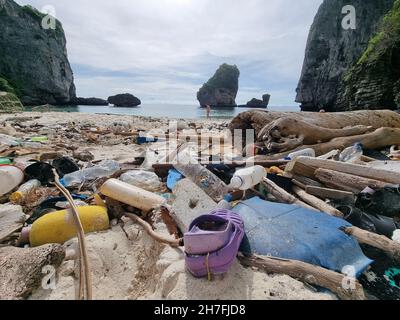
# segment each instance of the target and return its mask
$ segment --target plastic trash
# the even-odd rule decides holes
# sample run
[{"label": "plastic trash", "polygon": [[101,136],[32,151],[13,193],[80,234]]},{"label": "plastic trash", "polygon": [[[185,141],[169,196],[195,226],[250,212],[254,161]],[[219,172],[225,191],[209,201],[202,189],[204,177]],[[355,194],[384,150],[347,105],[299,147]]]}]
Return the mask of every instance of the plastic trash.
[{"label": "plastic trash", "polygon": [[379,215],[388,217],[392,218],[396,217],[400,217],[400,185],[395,185],[393,186],[389,185],[387,187],[375,190],[374,192],[368,191],[370,192],[363,192],[358,195],[356,202],[356,207],[362,211],[368,214],[373,215]]},{"label": "plastic trash", "polygon": [[10,192],[20,185],[23,182],[24,178],[24,174],[22,170],[14,166],[7,165],[4,165],[0,166],[0,196],[2,196]]},{"label": "plastic trash", "polygon": [[[31,246],[34,247],[52,243],[57,243],[62,244],[71,239],[77,235],[74,220],[72,214],[68,209],[56,212],[50,213],[40,218],[33,223],[29,236]],[[78,207],[78,211],[82,224],[85,233],[97,232],[107,230],[109,227],[109,220],[107,210],[106,208],[98,206],[90,206],[86,207]]]},{"label": "plastic trash", "polygon": [[306,148],[308,149],[305,149],[290,153],[285,159],[290,160],[294,160],[299,157],[301,156],[310,157],[316,157],[316,155],[315,150],[311,148]]},{"label": "plastic trash", "polygon": [[238,170],[234,175],[231,180],[231,182],[228,187],[234,189],[247,190],[253,187],[258,184],[266,177],[267,173],[264,167],[260,166],[253,166],[255,167],[250,167]]},{"label": "plastic trash", "polygon": [[145,144],[158,142],[158,138],[150,137],[146,137],[138,136],[137,139],[137,144],[141,145]]},{"label": "plastic trash", "polygon": [[237,214],[228,210],[215,210],[209,214],[201,216],[193,221],[189,228],[189,232],[185,233],[184,237],[185,249],[185,259],[186,265],[191,274],[196,277],[200,277],[223,274],[229,271],[236,258],[239,248],[244,236],[244,226],[242,218]]},{"label": "plastic trash", "polygon": [[12,161],[10,159],[6,158],[0,158],[0,165],[11,165],[12,163]]},{"label": "plastic trash", "polygon": [[178,171],[174,169],[170,169],[168,174],[167,181],[167,188],[172,191],[177,183],[183,179],[184,179],[184,176]]},{"label": "plastic trash", "polygon": [[153,209],[160,207],[166,203],[166,199],[158,195],[137,187],[133,186],[129,184],[116,179],[110,179],[104,183],[100,189],[101,193],[106,196],[123,203],[147,212]]},{"label": "plastic trash", "polygon": [[358,143],[353,146],[347,148],[342,151],[342,152],[339,156],[339,161],[344,162],[353,163],[359,160],[363,154],[363,145],[360,143]]},{"label": "plastic trash", "polygon": [[25,169],[25,174],[31,179],[36,179],[40,181],[43,185],[48,185],[49,183],[54,181],[54,173],[53,171],[54,167],[47,163],[43,162],[36,162],[27,166]]},{"label": "plastic trash", "polygon": [[16,203],[20,203],[28,193],[41,186],[41,182],[39,180],[33,179],[28,181],[19,187],[19,189],[10,196],[10,201]]},{"label": "plastic trash", "polygon": [[179,153],[175,161],[174,168],[182,174],[187,178],[191,180],[198,186],[208,194],[214,201],[218,202],[223,200],[224,196],[229,193],[230,190],[226,184],[222,181],[214,174],[195,160],[193,158],[189,151],[186,149]]},{"label": "plastic trash", "polygon": [[397,242],[400,243],[400,229],[398,229],[394,231],[392,238],[392,240]]},{"label": "plastic trash", "polygon": [[40,136],[36,137],[32,137],[30,140],[30,142],[46,142],[48,141],[48,137],[44,136]]},{"label": "plastic trash", "polygon": [[241,202],[232,210],[241,216],[245,225],[246,236],[242,244],[241,251],[246,254],[254,254],[301,261],[317,265],[336,271],[341,272],[345,266],[354,266],[356,275],[360,276],[373,261],[367,258],[363,253],[357,241],[343,232],[342,228],[353,226],[344,220],[330,216],[326,214],[291,205],[264,201],[258,197]]},{"label": "plastic trash", "polygon": [[153,172],[146,171],[142,170],[133,170],[125,173],[121,175],[120,180],[131,185],[144,189],[151,192],[157,192],[162,188],[162,184],[158,176]]},{"label": "plastic trash", "polygon": [[120,166],[119,163],[113,160],[106,160],[95,166],[87,168],[68,174],[63,177],[62,182],[66,187],[70,187],[78,185],[88,181],[92,181],[96,179],[110,176],[120,170]]},{"label": "plastic trash", "polygon": [[8,135],[2,134],[0,134],[0,145],[14,146],[18,146],[21,144],[13,137]]},{"label": "plastic trash", "polygon": [[68,157],[63,157],[55,159],[52,163],[53,167],[56,167],[58,173],[61,178],[65,176],[67,174],[75,172],[80,170],[79,166],[77,164],[74,160]]}]

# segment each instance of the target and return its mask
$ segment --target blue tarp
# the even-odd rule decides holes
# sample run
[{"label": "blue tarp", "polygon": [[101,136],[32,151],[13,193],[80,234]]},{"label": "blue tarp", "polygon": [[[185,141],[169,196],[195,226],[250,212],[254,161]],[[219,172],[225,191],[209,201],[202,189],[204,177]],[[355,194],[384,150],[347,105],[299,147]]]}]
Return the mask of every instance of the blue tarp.
[{"label": "blue tarp", "polygon": [[344,267],[353,266],[357,277],[373,262],[364,255],[359,245],[354,238],[345,234],[340,228],[353,226],[344,220],[330,216],[326,214],[291,205],[268,202],[256,197],[239,203],[233,210],[244,219],[246,235],[242,244],[241,251],[248,254],[255,254],[280,258],[297,260],[320,266],[335,271],[342,272]]}]

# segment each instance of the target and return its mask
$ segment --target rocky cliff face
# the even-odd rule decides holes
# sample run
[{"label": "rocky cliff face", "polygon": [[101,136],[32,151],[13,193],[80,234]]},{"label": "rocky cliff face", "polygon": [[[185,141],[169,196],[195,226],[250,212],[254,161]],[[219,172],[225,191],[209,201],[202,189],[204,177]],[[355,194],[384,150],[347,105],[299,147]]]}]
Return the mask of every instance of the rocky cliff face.
[{"label": "rocky cliff face", "polygon": [[[303,68],[297,91],[296,102],[302,103],[302,109],[308,111],[317,111],[323,108],[329,111],[335,111],[340,84],[346,71],[357,62],[368,46],[370,39],[376,32],[379,24],[384,16],[393,6],[394,0],[324,0],[318,11],[310,31]],[[342,8],[347,5],[353,5],[356,10],[356,29],[345,30],[342,26],[342,21],[345,16],[342,12]]]},{"label": "rocky cliff face", "polygon": [[239,84],[239,80],[240,72],[236,65],[232,66],[233,65],[223,64],[218,69],[213,77],[206,83],[203,86],[197,94],[197,98],[201,106],[209,105],[215,107],[236,107],[237,105],[235,100],[238,92]]},{"label": "rocky cliff face", "polygon": [[75,95],[75,87],[73,81],[73,74],[67,56],[65,35],[61,23],[57,21],[55,30],[51,29],[46,30],[41,27],[41,23],[43,16],[40,12],[28,6],[22,7],[11,0],[0,0],[0,78],[5,78],[13,88],[23,103],[28,105],[43,104],[61,104],[68,103]]},{"label": "rocky cliff face", "polygon": [[371,39],[367,49],[361,57],[351,69],[346,73],[338,94],[337,107],[338,111],[345,110],[376,109],[400,109],[400,0],[396,0],[392,10],[385,17],[376,35]]}]

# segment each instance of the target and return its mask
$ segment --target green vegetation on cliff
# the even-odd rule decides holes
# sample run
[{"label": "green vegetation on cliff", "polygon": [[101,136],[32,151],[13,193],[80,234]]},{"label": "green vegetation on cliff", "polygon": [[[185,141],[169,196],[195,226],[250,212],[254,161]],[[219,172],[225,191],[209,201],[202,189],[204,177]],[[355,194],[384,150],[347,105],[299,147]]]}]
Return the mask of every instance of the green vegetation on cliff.
[{"label": "green vegetation on cliff", "polygon": [[20,112],[24,111],[24,109],[19,99],[14,94],[10,93],[0,92],[0,113],[9,113]]},{"label": "green vegetation on cliff", "polygon": [[397,46],[400,40],[400,0],[396,0],[392,10],[384,17],[383,22],[378,33],[370,40],[368,47],[360,59],[359,58],[358,64],[371,63],[379,59],[389,48]]}]

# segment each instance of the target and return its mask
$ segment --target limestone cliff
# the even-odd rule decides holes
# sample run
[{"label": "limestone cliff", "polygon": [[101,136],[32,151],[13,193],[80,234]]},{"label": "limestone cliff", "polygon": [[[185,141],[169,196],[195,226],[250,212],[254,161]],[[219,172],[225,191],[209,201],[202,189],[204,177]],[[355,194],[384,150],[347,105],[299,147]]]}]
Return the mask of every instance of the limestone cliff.
[{"label": "limestone cliff", "polygon": [[[307,44],[305,58],[301,77],[298,85],[296,101],[302,104],[302,110],[317,111],[323,108],[329,111],[335,111],[340,84],[346,71],[355,64],[366,49],[371,38],[375,34],[384,15],[388,13],[393,6],[394,0],[324,0],[319,9],[311,28]],[[343,6],[352,5],[356,10],[356,29],[345,30],[342,26],[342,21],[345,16],[342,12]]]},{"label": "limestone cliff", "polygon": [[67,57],[66,40],[61,23],[57,20],[55,29],[43,29],[41,23],[44,15],[30,6],[20,6],[12,0],[0,0],[0,78],[6,79],[23,103],[27,105],[44,104],[61,104],[68,103],[75,95],[75,87],[73,81],[73,74]]},{"label": "limestone cliff", "polygon": [[236,107],[237,105],[235,100],[238,92],[239,84],[239,80],[240,72],[236,65],[232,66],[233,65],[223,64],[218,69],[213,77],[206,83],[203,86],[197,94],[197,98],[201,106],[209,105],[215,107]]},{"label": "limestone cliff", "polygon": [[337,110],[344,110],[375,109],[400,109],[400,0],[396,0],[392,10],[385,17],[376,35],[371,39],[368,47],[364,53],[354,66],[345,74],[342,86],[339,91],[339,97],[337,103]]}]

